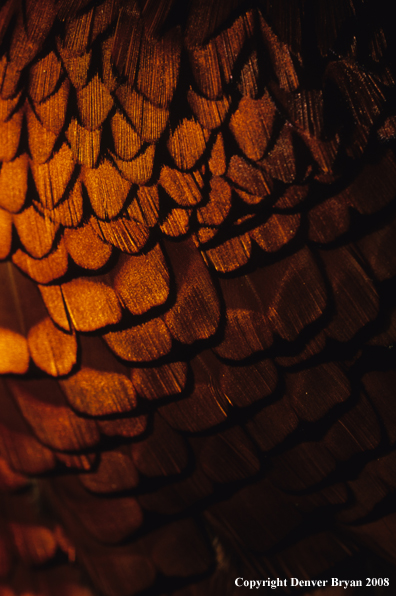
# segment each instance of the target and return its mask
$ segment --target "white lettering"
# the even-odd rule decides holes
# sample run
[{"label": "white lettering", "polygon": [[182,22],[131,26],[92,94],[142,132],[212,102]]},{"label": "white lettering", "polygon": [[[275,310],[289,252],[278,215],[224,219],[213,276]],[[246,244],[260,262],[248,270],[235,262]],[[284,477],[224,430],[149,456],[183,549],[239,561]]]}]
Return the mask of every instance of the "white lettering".
[{"label": "white lettering", "polygon": [[[245,587],[251,590],[255,588],[257,589],[262,588],[268,587],[272,589],[276,589],[278,587],[288,587],[288,579],[279,579],[281,578],[271,579],[271,578],[259,580],[249,580],[242,577],[237,577],[234,582],[237,587]],[[292,578],[291,583],[292,586],[300,585],[304,585],[304,582],[296,578]],[[310,582],[305,582],[305,585],[310,585]],[[319,585],[322,580],[320,580],[318,584]]]}]

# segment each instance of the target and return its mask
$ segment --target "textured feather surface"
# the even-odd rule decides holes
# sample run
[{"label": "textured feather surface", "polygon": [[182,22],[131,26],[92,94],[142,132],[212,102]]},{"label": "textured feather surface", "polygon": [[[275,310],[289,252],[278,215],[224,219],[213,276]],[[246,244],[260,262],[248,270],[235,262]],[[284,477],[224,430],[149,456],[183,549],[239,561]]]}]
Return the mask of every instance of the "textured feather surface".
[{"label": "textured feather surface", "polygon": [[[396,582],[395,479],[396,411],[394,407],[396,319],[395,200],[396,192],[394,69],[396,51],[387,5],[373,1],[293,2],[192,0],[186,7],[177,0],[6,1],[0,11],[0,593],[9,596],[32,593],[38,596],[230,595],[248,592],[234,586],[235,577],[268,578],[389,577]],[[322,593],[339,594],[338,587]]]}]

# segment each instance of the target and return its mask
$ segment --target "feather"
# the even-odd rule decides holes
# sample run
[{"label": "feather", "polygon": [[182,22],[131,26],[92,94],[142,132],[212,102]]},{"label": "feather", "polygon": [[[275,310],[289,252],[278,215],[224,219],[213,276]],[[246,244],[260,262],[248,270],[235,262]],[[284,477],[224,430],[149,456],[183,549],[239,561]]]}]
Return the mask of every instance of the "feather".
[{"label": "feather", "polygon": [[[329,594],[344,588],[307,584],[339,576],[395,578],[395,463],[394,350],[396,332],[394,43],[390,13],[382,2],[353,0],[276,2],[128,0],[6,1],[0,9],[0,284],[0,592],[8,595],[96,596],[238,594],[235,577],[260,579],[266,582],[299,578],[302,593]],[[365,591],[383,593],[380,585]]]}]

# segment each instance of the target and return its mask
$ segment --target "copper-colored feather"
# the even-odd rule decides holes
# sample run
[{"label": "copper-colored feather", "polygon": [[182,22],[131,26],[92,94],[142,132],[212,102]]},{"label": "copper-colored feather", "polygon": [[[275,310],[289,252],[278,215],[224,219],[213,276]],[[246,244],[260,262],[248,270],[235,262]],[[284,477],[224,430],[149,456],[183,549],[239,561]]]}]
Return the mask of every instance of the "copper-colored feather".
[{"label": "copper-colored feather", "polygon": [[[395,51],[388,11],[384,3],[356,0],[275,2],[130,0],[72,1],[7,0],[0,10],[0,577],[0,593],[9,596],[32,593],[38,596],[230,595],[250,592],[234,585],[237,577],[253,580],[302,580],[302,594],[312,580],[328,580],[327,589],[309,593],[331,595],[330,577],[396,579],[395,481],[396,412],[394,407],[396,319],[395,200],[396,196],[394,78]],[[383,594],[380,584],[367,593]],[[283,584],[278,593],[291,593]]]}]

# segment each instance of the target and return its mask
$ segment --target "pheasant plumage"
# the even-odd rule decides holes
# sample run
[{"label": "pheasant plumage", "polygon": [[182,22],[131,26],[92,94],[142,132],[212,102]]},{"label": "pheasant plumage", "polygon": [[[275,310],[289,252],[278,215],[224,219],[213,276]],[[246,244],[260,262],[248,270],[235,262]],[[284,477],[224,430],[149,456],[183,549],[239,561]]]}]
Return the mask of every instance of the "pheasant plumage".
[{"label": "pheasant plumage", "polygon": [[[392,19],[385,2],[366,0],[223,1],[107,0],[7,0],[0,10],[0,374],[0,595],[79,596],[244,594],[234,579],[290,579],[387,577],[396,582],[395,443],[396,233],[396,121]],[[277,593],[292,593],[283,585]]]}]

